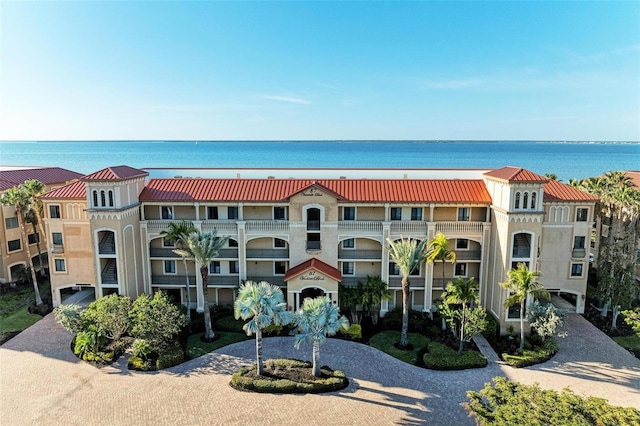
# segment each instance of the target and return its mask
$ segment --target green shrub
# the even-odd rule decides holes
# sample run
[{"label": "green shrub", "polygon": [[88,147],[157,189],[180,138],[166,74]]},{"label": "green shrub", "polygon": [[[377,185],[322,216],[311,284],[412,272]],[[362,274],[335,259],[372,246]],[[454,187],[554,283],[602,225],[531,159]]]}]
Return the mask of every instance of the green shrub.
[{"label": "green shrub", "polygon": [[181,311],[179,307],[171,303],[166,293],[159,291],[151,299],[148,295],[144,294],[137,298],[130,311],[131,327],[130,334],[137,338],[147,340],[151,345],[159,347],[175,340],[183,327],[186,323],[186,316]]},{"label": "green shrub", "polygon": [[185,355],[183,350],[177,342],[172,345],[170,345],[162,351],[160,353],[156,362],[156,366],[158,370],[168,368],[179,364],[184,361]]},{"label": "green shrub", "polygon": [[425,366],[430,369],[439,370],[456,370],[485,367],[488,363],[486,358],[478,351],[469,350],[465,351],[461,354],[455,350],[441,343],[431,341],[428,345],[428,351],[424,354],[423,359]]},{"label": "green shrub", "polygon": [[[233,374],[230,382],[231,386],[238,390],[265,393],[317,393],[337,391],[345,388],[349,383],[344,373],[337,371],[331,372],[331,377],[315,377],[311,376],[301,381],[296,381],[285,378],[270,378],[262,376],[252,377],[246,376],[255,372],[256,367],[255,364],[250,367],[243,367]],[[310,362],[288,359],[278,359],[265,361],[265,369],[274,369],[273,376],[285,370],[300,369],[311,370],[312,366]],[[323,372],[327,373],[328,369],[323,366]]]},{"label": "green shrub", "polygon": [[[426,331],[434,322],[430,319],[429,313],[413,310],[409,310],[409,332],[422,333]],[[402,325],[402,310],[399,308],[394,308],[386,313],[383,319],[383,328],[387,330],[400,330]]]},{"label": "green shrub", "polygon": [[242,320],[236,320],[233,315],[227,315],[219,318],[215,323],[214,329],[225,331],[235,332],[240,333],[246,333],[242,328],[246,322]]},{"label": "green shrub", "polygon": [[351,324],[346,330],[344,329],[339,330],[338,333],[341,336],[343,336],[352,340],[361,340],[362,338],[362,329],[360,324]]},{"label": "green shrub", "polygon": [[127,332],[130,323],[129,318],[129,314],[132,304],[130,298],[113,293],[107,296],[101,297],[90,304],[87,309],[81,313],[82,322],[96,325],[99,329],[103,330],[106,337],[113,340],[118,340],[123,334]]},{"label": "green shrub", "polygon": [[150,359],[145,359],[135,356],[131,356],[128,363],[128,367],[130,370],[143,371],[150,371],[155,369],[155,363]]},{"label": "green shrub", "polygon": [[542,344],[541,346],[536,346],[529,349],[524,349],[521,355],[512,355],[504,353],[502,354],[502,358],[508,365],[519,368],[539,364],[545,362],[553,357],[558,350],[557,344],[553,338],[547,338]]},{"label": "green shrub", "polygon": [[487,321],[485,330],[482,333],[483,336],[489,340],[494,341],[499,335],[499,325],[495,317],[489,312],[487,312],[486,321]]},{"label": "green shrub", "polygon": [[153,348],[151,344],[147,341],[143,339],[136,339],[134,343],[132,348],[133,356],[143,358],[147,358],[153,352]]},{"label": "green shrub", "polygon": [[263,335],[277,336],[278,335],[282,332],[284,326],[280,325],[270,324],[262,330]]},{"label": "green shrub", "polygon": [[72,304],[67,305],[61,305],[53,310],[55,320],[64,328],[68,331],[72,333],[76,333],[81,330],[82,321],[81,316],[82,308],[80,305]]},{"label": "green shrub", "polygon": [[87,330],[78,332],[76,336],[74,350],[74,354],[83,357],[83,355],[86,351],[97,353],[104,347],[107,342],[107,339],[102,332],[103,331],[92,325],[87,328]]},{"label": "green shrub", "polygon": [[604,399],[591,397],[583,398],[566,389],[559,393],[552,390],[542,390],[537,384],[529,386],[507,380],[501,377],[497,377],[493,379],[494,384],[486,383],[484,389],[477,392],[473,391],[466,392],[470,402],[465,404],[465,408],[475,417],[479,425],[501,425],[508,426],[516,424],[523,425],[586,425],[614,426],[623,425],[630,426],[640,424],[640,411],[635,409],[612,406]]}]

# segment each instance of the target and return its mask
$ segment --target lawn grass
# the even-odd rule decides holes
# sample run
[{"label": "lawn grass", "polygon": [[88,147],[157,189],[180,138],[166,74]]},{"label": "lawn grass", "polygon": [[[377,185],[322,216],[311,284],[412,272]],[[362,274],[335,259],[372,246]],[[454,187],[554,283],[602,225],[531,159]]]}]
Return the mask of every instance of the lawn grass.
[{"label": "lawn grass", "polygon": [[249,338],[244,333],[226,332],[215,332],[220,337],[213,342],[207,343],[201,341],[200,338],[204,333],[199,333],[193,334],[188,337],[186,355],[188,359],[196,358],[215,350],[233,343],[244,341]]},{"label": "lawn grass", "polygon": [[406,351],[398,349],[393,345],[400,341],[400,332],[396,331],[384,331],[373,336],[370,340],[370,346],[382,351],[400,360],[413,365],[416,365],[418,361],[418,353],[429,343],[429,339],[422,335],[414,333],[408,333],[408,337],[409,343],[413,345],[413,350],[409,351]]},{"label": "lawn grass", "polygon": [[13,311],[13,313],[0,319],[0,334],[17,331],[21,331],[29,327],[41,319],[42,317],[38,315],[29,313],[28,310],[29,306],[23,306],[17,310]]},{"label": "lawn grass", "polygon": [[627,349],[631,349],[633,350],[640,351],[640,333],[636,333],[635,335],[625,336],[621,336],[613,337],[614,341],[621,346]]}]

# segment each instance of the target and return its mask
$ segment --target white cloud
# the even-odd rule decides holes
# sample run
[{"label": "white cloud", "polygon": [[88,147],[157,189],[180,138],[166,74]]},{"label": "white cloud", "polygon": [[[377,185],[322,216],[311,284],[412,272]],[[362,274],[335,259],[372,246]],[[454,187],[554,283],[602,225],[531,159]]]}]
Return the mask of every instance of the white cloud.
[{"label": "white cloud", "polygon": [[272,95],[262,95],[261,97],[265,99],[273,100],[281,102],[290,103],[296,104],[307,105],[311,104],[311,102],[307,100],[297,97],[286,96]]}]

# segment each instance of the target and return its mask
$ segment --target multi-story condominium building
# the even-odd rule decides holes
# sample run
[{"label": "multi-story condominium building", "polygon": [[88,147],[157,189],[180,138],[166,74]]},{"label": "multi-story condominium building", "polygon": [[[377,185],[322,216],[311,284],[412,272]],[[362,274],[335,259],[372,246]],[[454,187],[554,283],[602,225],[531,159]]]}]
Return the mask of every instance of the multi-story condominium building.
[{"label": "multi-story condominium building", "polygon": [[[0,219],[2,224],[0,232],[0,283],[16,281],[20,270],[28,265],[27,251],[22,238],[15,206],[0,206]],[[82,176],[82,174],[56,167],[48,167],[44,168],[19,168],[0,170],[0,194],[29,180],[37,180],[43,183],[46,191],[60,187]],[[36,270],[45,265],[48,243],[45,236],[41,236],[39,232],[34,232],[32,226],[28,223],[25,230],[27,235],[30,252],[33,258]],[[36,242],[40,243],[41,249],[45,256],[43,260],[44,265],[39,265]]]},{"label": "multi-story condominium building", "polygon": [[283,287],[290,309],[297,309],[305,297],[325,294],[338,303],[338,284],[353,285],[369,276],[380,276],[392,290],[392,298],[382,306],[382,313],[402,304],[401,278],[385,247],[386,241],[402,238],[429,239],[442,232],[457,255],[457,263],[424,264],[410,276],[412,309],[432,311],[447,282],[459,277],[474,277],[480,284],[481,301],[500,321],[504,329],[511,322],[518,328],[518,313],[503,308],[507,293],[499,284],[515,264],[522,262],[542,273],[542,281],[549,291],[576,295],[576,312],[584,311],[590,235],[596,198],[590,195],[515,166],[475,173],[478,178],[469,178],[469,171],[448,171],[463,178],[408,178],[410,171],[401,178],[241,178],[151,178],[145,171],[121,166],[101,170],[42,196],[46,212],[60,211],[60,215],[46,217],[47,232],[60,244],[53,245],[51,278],[54,304],[61,303],[60,289],[81,285],[93,286],[97,297],[115,292],[133,297],[163,289],[180,301],[186,302],[185,278],[190,276],[192,308],[203,309],[202,280],[192,260],[185,270],[171,243],[161,236],[171,222],[186,220],[202,231],[217,230],[219,236],[230,236],[228,243],[209,266],[209,292],[211,304],[228,304],[234,301],[234,290],[242,280],[265,280]]}]

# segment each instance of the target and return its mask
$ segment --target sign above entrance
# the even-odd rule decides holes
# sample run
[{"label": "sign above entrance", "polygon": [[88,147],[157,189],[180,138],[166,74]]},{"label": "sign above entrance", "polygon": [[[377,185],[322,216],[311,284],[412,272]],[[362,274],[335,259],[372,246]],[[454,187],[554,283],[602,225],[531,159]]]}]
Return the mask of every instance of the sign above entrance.
[{"label": "sign above entrance", "polygon": [[299,276],[300,281],[323,281],[327,278],[322,274],[318,274],[316,270],[311,270]]},{"label": "sign above entrance", "polygon": [[320,197],[324,195],[324,193],[316,188],[314,187],[310,187],[310,188],[302,192],[302,195],[306,197]]}]

